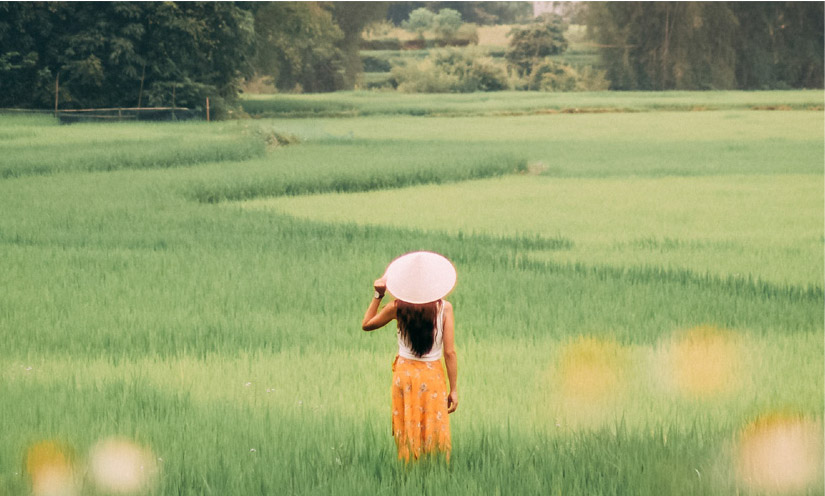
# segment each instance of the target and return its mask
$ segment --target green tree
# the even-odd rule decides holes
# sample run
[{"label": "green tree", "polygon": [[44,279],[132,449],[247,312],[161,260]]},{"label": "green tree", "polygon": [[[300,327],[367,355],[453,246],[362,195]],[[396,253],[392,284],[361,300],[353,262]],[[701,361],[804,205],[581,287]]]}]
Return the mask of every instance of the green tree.
[{"label": "green tree", "polygon": [[436,12],[441,9],[448,8],[458,11],[465,22],[485,25],[522,23],[531,20],[533,12],[532,2],[522,1],[473,1],[463,2],[450,1],[446,2],[390,2],[386,18],[396,25],[401,25],[409,16],[411,12],[419,8],[426,8],[432,12]]},{"label": "green tree", "polygon": [[825,44],[823,20],[825,16],[822,2],[772,2],[739,4],[734,2],[729,5],[738,20],[734,46],[737,56],[735,71],[738,87],[748,89],[794,87],[821,88],[823,84],[823,48]]},{"label": "green tree", "polygon": [[591,36],[600,45],[601,59],[613,89],[644,90],[735,88],[752,89],[794,87],[821,87],[823,83],[823,3],[772,2],[758,3],[718,2],[594,2],[587,5],[586,19]]},{"label": "green tree", "polygon": [[440,10],[433,19],[433,31],[440,37],[446,39],[451,39],[456,33],[462,25],[462,21],[461,14],[455,10],[446,8]]},{"label": "green tree", "polygon": [[409,13],[408,19],[401,24],[403,28],[409,31],[417,33],[419,37],[423,37],[423,33],[433,27],[435,18],[435,14],[426,8],[419,8]]},{"label": "green tree", "polygon": [[307,92],[333,91],[344,86],[344,56],[338,45],[345,35],[334,21],[330,10],[316,2],[267,2],[253,5],[256,46],[255,69],[257,74],[272,77],[276,87],[282,90],[300,89]]},{"label": "green tree", "polygon": [[556,15],[543,15],[534,22],[526,26],[512,29],[509,34],[510,40],[505,57],[510,67],[514,69],[521,77],[530,73],[534,65],[541,63],[546,57],[563,53],[567,49],[568,43],[564,36],[567,27],[561,18]]},{"label": "green tree", "polygon": [[342,50],[344,59],[344,71],[343,88],[352,89],[363,73],[363,63],[359,53],[360,44],[362,40],[361,36],[366,26],[374,22],[385,18],[389,2],[364,2],[329,2],[333,18],[343,33],[343,38],[338,42],[338,46]]},{"label": "green tree", "polygon": [[60,107],[127,106],[173,103],[198,108],[203,106],[206,97],[210,97],[219,113],[237,95],[239,79],[250,71],[249,56],[252,50],[253,24],[249,12],[233,4],[204,2],[174,3],[0,2],[0,106],[49,107],[53,106],[55,83],[60,82]]}]

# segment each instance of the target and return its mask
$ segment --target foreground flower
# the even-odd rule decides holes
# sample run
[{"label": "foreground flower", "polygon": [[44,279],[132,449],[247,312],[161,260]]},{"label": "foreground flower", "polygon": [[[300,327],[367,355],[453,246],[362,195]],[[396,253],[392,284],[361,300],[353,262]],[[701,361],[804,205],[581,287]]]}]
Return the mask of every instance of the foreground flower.
[{"label": "foreground flower", "polygon": [[154,455],[146,449],[142,448],[127,440],[110,438],[100,442],[94,446],[90,452],[89,458],[90,472],[96,486],[102,491],[117,494],[126,494],[138,492],[148,489],[154,481],[157,469]]},{"label": "foreground flower", "polygon": [[54,441],[41,441],[31,446],[26,452],[26,471],[31,479],[32,487],[32,495],[37,496],[71,496],[76,494],[76,482],[73,475],[74,463],[71,449]]},{"label": "foreground flower", "polygon": [[823,458],[822,429],[819,423],[803,417],[785,414],[771,414],[759,418],[744,429],[739,442],[736,464],[736,470],[739,483],[755,491],[776,493],[803,492],[823,482]]}]

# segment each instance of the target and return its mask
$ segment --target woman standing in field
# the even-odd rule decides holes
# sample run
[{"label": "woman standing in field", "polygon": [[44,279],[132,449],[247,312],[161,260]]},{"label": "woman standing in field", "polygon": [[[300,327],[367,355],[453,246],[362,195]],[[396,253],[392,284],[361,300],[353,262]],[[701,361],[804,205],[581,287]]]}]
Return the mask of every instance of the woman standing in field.
[{"label": "woman standing in field", "polygon": [[[409,462],[411,456],[417,460],[422,454],[443,452],[449,461],[451,443],[448,415],[456,410],[458,404],[457,377],[457,359],[454,342],[454,320],[452,304],[443,299],[455,286],[456,272],[452,264],[443,256],[429,252],[413,252],[395,259],[389,266],[384,276],[374,282],[374,296],[364,316],[362,327],[365,332],[383,327],[393,319],[397,320],[398,354],[393,362],[392,401],[392,430],[398,451],[398,458]],[[396,298],[378,311],[380,303],[387,290]],[[450,388],[448,395],[443,369],[439,360],[443,355]]]}]

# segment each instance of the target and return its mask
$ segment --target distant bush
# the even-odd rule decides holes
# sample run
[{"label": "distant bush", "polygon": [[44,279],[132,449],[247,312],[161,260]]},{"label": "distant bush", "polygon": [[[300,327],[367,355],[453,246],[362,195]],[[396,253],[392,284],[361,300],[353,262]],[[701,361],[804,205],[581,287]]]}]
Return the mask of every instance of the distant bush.
[{"label": "distant bush", "polygon": [[559,63],[551,61],[547,61],[534,66],[529,78],[529,85],[528,89],[535,89],[543,91],[575,91],[578,75],[572,67]]},{"label": "distant bush", "polygon": [[505,56],[510,67],[516,70],[520,76],[532,73],[535,65],[542,64],[546,57],[561,54],[567,49],[568,43],[564,36],[566,26],[559,16],[546,14],[525,27],[515,28],[509,34],[511,39]]},{"label": "distant bush", "polygon": [[419,38],[410,40],[406,40],[401,43],[401,48],[405,50],[421,50],[426,48],[432,45],[432,43],[428,44],[427,40],[423,38]]},{"label": "distant bush", "polygon": [[552,92],[593,91],[603,91],[608,89],[609,83],[605,76],[605,71],[595,69],[587,67],[578,70],[571,66],[551,60],[546,60],[534,66],[531,73],[525,77],[517,79],[513,86],[520,90],[530,90]]},{"label": "distant bush", "polygon": [[365,27],[364,32],[365,37],[372,37],[383,38],[387,37],[392,31],[395,27],[392,23],[385,19],[371,23]]},{"label": "distant bush", "polygon": [[446,39],[452,39],[462,25],[462,18],[460,13],[452,9],[446,8],[440,10],[437,15],[433,18],[432,29],[439,38]]},{"label": "distant bush", "polygon": [[415,93],[463,93],[479,91],[498,91],[507,89],[509,86],[507,73],[502,63],[495,62],[491,57],[482,57],[474,50],[445,49],[434,51],[431,56],[423,61],[392,68],[392,74],[400,91]]},{"label": "distant bush", "polygon": [[597,69],[589,66],[585,66],[578,69],[579,77],[579,81],[576,88],[581,91],[605,91],[609,89],[610,83],[606,76],[607,72],[604,70]]},{"label": "distant bush", "polygon": [[476,24],[472,23],[465,23],[460,27],[454,35],[453,38],[457,40],[467,40],[468,44],[477,45],[479,41],[478,28]]},{"label": "distant bush", "polygon": [[391,70],[392,66],[390,62],[384,58],[368,55],[362,55],[363,70],[365,73],[382,72],[388,72]]},{"label": "distant bush", "polygon": [[416,33],[423,38],[424,32],[432,29],[436,15],[428,9],[422,7],[410,12],[408,19],[401,24],[402,28]]},{"label": "distant bush", "polygon": [[381,39],[366,40],[362,40],[359,45],[362,50],[402,50],[402,42],[397,38],[379,38]]},{"label": "distant bush", "polygon": [[463,24],[453,33],[448,37],[444,37],[433,40],[434,44],[441,47],[448,46],[462,46],[477,45],[479,39],[477,27],[475,24],[467,23],[469,24]]}]

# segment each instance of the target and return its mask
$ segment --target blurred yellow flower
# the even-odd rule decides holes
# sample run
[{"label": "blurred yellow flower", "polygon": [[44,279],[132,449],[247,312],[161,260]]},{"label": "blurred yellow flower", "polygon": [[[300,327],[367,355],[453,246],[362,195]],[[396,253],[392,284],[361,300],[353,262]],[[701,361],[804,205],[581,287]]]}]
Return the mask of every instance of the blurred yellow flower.
[{"label": "blurred yellow flower", "polygon": [[673,387],[681,394],[695,398],[712,396],[735,391],[740,385],[741,354],[735,335],[730,331],[725,331],[713,326],[698,326],[675,335],[666,351],[666,359]]},{"label": "blurred yellow flower", "polygon": [[26,471],[31,479],[32,487],[33,496],[71,496],[76,494],[76,482],[74,476],[74,458],[72,450],[63,444],[50,440],[45,440],[34,444],[27,449],[25,460]]}]

